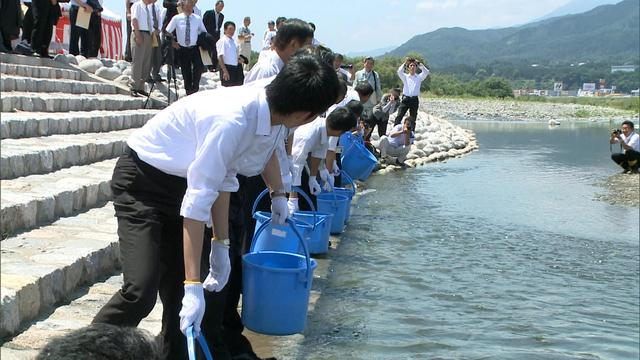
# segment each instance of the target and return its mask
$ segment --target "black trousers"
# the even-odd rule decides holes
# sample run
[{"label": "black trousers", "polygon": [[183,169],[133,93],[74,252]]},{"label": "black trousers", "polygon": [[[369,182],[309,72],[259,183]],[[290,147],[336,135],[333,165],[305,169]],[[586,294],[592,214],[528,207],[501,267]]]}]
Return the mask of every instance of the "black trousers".
[{"label": "black trousers", "polygon": [[101,15],[96,14],[92,12],[88,32],[89,44],[88,57],[98,57],[99,52],[101,47],[102,37]]},{"label": "black trousers", "polygon": [[411,131],[415,131],[415,125],[417,117],[417,113],[419,105],[419,99],[417,96],[413,97],[408,97],[404,96],[401,102],[398,107],[397,114],[394,124],[397,125],[401,123],[404,116],[408,110],[411,117]]},{"label": "black trousers", "polygon": [[626,151],[623,153],[617,153],[611,155],[612,160],[622,167],[624,169],[630,171],[638,171],[640,164],[640,152],[631,149]]},{"label": "black trousers", "polygon": [[[378,135],[381,137],[384,135],[386,135],[388,123],[388,116],[385,112],[385,115],[381,118],[374,115],[371,118],[372,120],[370,124],[371,128],[371,133],[372,133],[375,127],[377,126]],[[371,135],[371,134],[369,134],[369,139]]]},{"label": "black trousers", "polygon": [[33,24],[33,18],[32,3],[30,2],[28,3],[24,3],[24,4],[27,8],[27,10],[24,16],[23,21],[22,36],[22,40],[28,41],[30,43],[32,38]]},{"label": "black trousers", "polygon": [[[124,281],[123,286],[98,313],[93,320],[94,323],[107,323],[122,326],[137,326],[141,320],[149,314],[155,305],[158,293],[163,304],[162,328],[160,336],[160,343],[162,347],[162,359],[187,359],[186,339],[179,329],[179,313],[184,292],[183,288],[184,272],[182,218],[179,214],[181,204],[186,188],[186,179],[167,174],[141,161],[133,150],[127,149],[118,161],[114,170],[111,186],[118,225],[120,252]],[[203,241],[202,278],[207,276],[210,241]],[[208,309],[215,309],[214,300],[209,292],[205,291],[205,299]],[[216,332],[204,320],[201,327],[205,335]],[[215,342],[209,342],[215,346]]]},{"label": "black trousers", "polygon": [[54,8],[50,1],[51,0],[33,0],[31,9],[33,18],[33,28],[31,36],[31,44],[32,50],[43,56],[48,55],[48,50],[53,31],[53,14]]},{"label": "black trousers", "polygon": [[[89,57],[90,45],[91,42],[88,30],[75,25],[76,23],[79,7],[74,5],[72,5],[69,11],[70,21],[70,34],[69,49],[69,53],[73,55],[82,55],[87,58]],[[80,48],[78,43],[79,39],[81,42]]]},{"label": "black trousers", "polygon": [[222,72],[220,77],[221,79],[221,85],[226,87],[235,86],[239,86],[243,85],[244,75],[242,71],[242,66],[239,64],[235,66],[225,64],[225,68],[226,67],[229,74],[229,80],[222,80]]},{"label": "black trousers", "polygon": [[131,48],[130,41],[132,30],[131,20],[127,18],[126,23],[126,27],[127,31],[126,36],[126,41],[125,52],[124,56],[126,61],[131,62],[132,60]]},{"label": "black trousers", "polygon": [[199,51],[199,47],[195,46],[191,47],[180,47],[177,51],[178,55],[178,59],[183,77],[186,94],[189,95],[198,91],[203,67]]}]

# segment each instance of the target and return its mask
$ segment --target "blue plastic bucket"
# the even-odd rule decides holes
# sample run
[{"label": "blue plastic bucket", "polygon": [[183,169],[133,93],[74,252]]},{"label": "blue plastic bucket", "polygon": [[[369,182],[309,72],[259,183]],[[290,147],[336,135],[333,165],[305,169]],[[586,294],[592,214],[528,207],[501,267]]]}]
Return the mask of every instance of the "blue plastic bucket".
[{"label": "blue plastic bucket", "polygon": [[254,252],[254,246],[258,237],[269,225],[269,220],[261,226],[253,240],[250,252],[243,256],[243,285],[242,308],[242,321],[245,327],[255,332],[268,335],[290,335],[302,332],[305,328],[309,298],[313,275],[313,270],[317,267],[317,263],[311,258],[301,235],[295,228],[292,220],[288,219],[290,225],[304,251],[304,255],[272,251],[260,252]]},{"label": "blue plastic bucket", "polygon": [[333,218],[331,222],[331,227],[330,234],[339,234],[343,232],[347,210],[350,205],[350,201],[348,197],[344,195],[340,195],[333,192],[328,192],[326,193],[321,193],[317,195],[317,200],[318,208],[320,211],[333,214]]},{"label": "blue plastic bucket", "polygon": [[345,223],[347,223],[349,219],[350,215],[351,202],[355,193],[355,185],[353,181],[349,175],[345,172],[341,170],[341,176],[347,180],[351,186],[351,188],[339,187],[334,187],[333,190],[336,194],[347,196],[349,199],[349,206],[347,206],[347,210],[345,218]]},{"label": "blue plastic bucket", "polygon": [[349,174],[354,179],[365,181],[370,175],[377,163],[377,159],[375,157],[364,145],[360,140],[355,139],[351,134],[347,133],[341,136],[340,141],[343,147],[343,151],[341,157],[342,170]]},{"label": "blue plastic bucket", "polygon": [[309,237],[305,239],[307,242],[309,253],[314,254],[324,254],[328,252],[331,226],[333,215],[334,214],[322,212],[302,211],[296,211],[293,215],[293,219],[296,223],[300,222],[305,223],[313,223],[315,218],[314,228],[311,232]]},{"label": "blue plastic bucket", "polygon": [[[287,252],[296,254],[301,252],[302,250],[299,246],[296,236],[290,226],[282,226],[269,224],[267,230],[259,235],[255,246],[258,251],[276,251]],[[316,228],[315,223],[319,221],[315,215],[308,223],[301,218],[295,219],[295,227],[301,234],[304,240],[308,242],[314,235]],[[256,199],[253,205],[252,211],[256,224],[254,235],[258,233],[258,229],[271,218],[271,212],[256,211],[257,205],[268,192],[266,188]],[[294,190],[301,193],[311,206],[315,211],[313,204],[306,194],[300,189],[294,186]]]}]

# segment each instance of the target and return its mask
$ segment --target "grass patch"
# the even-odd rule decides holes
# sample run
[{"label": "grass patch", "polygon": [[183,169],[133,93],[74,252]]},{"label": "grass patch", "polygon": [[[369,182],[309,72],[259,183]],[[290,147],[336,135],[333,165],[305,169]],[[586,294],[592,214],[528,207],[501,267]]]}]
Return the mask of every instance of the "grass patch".
[{"label": "grass patch", "polygon": [[591,116],[591,114],[589,111],[582,109],[578,110],[577,110],[574,115],[578,118],[586,118]]}]

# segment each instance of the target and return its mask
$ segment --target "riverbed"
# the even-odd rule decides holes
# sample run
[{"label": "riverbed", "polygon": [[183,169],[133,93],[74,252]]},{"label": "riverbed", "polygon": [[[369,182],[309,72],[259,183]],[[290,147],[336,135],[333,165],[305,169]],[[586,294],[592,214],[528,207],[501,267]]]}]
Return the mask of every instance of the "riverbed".
[{"label": "riverbed", "polygon": [[609,159],[608,124],[576,123],[550,128],[543,122],[455,121],[457,125],[474,131],[480,149],[462,157],[371,178],[365,185],[371,191],[359,198],[352,212],[352,219],[337,251],[331,253],[330,272],[301,341],[273,350],[280,359],[637,359],[640,355],[639,251],[638,236],[640,231],[638,207],[604,202],[597,199],[606,189],[598,184],[620,171]]}]

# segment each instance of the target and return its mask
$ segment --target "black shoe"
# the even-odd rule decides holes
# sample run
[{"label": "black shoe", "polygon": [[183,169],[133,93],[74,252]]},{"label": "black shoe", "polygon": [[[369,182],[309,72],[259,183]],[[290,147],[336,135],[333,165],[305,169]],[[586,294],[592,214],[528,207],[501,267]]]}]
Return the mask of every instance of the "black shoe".
[{"label": "black shoe", "polygon": [[155,83],[155,80],[151,79],[153,78],[149,78],[145,80],[145,82],[151,84]]},{"label": "black shoe", "polygon": [[139,94],[146,97],[150,96],[149,93],[144,90],[136,90],[138,94]]},{"label": "black shoe", "polygon": [[166,80],[160,77],[160,78],[155,79],[153,80],[157,83],[166,82]]},{"label": "black shoe", "polygon": [[133,97],[139,97],[140,95],[138,91],[133,89],[130,90],[130,95]]}]

